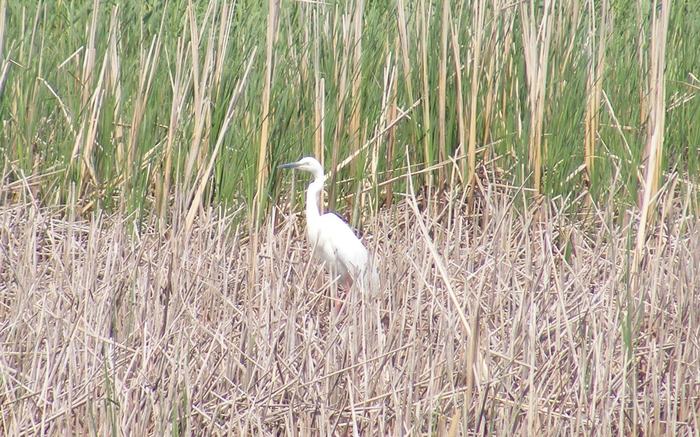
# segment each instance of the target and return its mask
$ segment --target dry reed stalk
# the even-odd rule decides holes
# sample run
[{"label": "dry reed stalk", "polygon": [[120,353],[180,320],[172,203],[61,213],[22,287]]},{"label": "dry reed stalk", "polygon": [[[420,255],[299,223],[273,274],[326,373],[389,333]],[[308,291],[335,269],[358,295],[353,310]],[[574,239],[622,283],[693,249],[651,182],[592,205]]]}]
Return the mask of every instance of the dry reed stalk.
[{"label": "dry reed stalk", "polygon": [[[108,57],[105,57],[95,83],[95,89],[91,92],[91,96],[89,104],[89,117],[83,118],[80,129],[77,134],[72,157],[80,160],[80,179],[85,184],[88,175],[95,186],[99,185],[93,163],[93,154],[95,146],[99,122],[105,90],[104,83],[108,61]],[[108,38],[115,38],[113,34]]]},{"label": "dry reed stalk", "polygon": [[82,107],[89,108],[90,116],[82,119],[81,126],[76,136],[71,157],[71,165],[80,172],[80,180],[83,181],[86,173],[90,175],[94,184],[98,185],[94,169],[92,165],[92,154],[96,133],[96,127],[102,105],[103,85],[104,74],[107,58],[103,63],[102,72],[98,78],[95,71],[96,55],[96,37],[100,12],[98,0],[94,0],[89,28],[87,30],[87,46],[84,52],[82,71],[82,80],[81,99]]},{"label": "dry reed stalk", "polygon": [[655,200],[657,195],[659,179],[661,175],[661,162],[663,158],[663,149],[666,107],[665,90],[666,42],[668,30],[670,11],[670,1],[655,2],[652,6],[652,16],[649,55],[650,60],[648,81],[649,101],[649,110],[647,126],[647,139],[643,157],[643,163],[644,179],[638,206],[640,211],[639,226],[637,232],[635,256],[635,269],[641,260],[646,248],[647,223],[650,219],[651,212],[654,208]]},{"label": "dry reed stalk", "polygon": [[81,96],[82,107],[88,107],[92,93],[92,89],[91,85],[94,77],[96,58],[96,37],[100,12],[100,2],[97,0],[93,0],[90,25],[87,31],[87,45],[84,52],[82,71],[82,81],[83,85]]},{"label": "dry reed stalk", "polygon": [[[221,87],[224,71],[227,66],[227,59],[226,55],[229,48],[230,38],[234,15],[232,9],[234,6],[230,3],[226,2],[222,2],[218,16],[219,22],[218,34],[216,37],[216,53],[214,57],[215,67],[214,66],[212,85],[215,95],[219,96],[221,92]],[[214,37],[214,29],[212,29],[210,42]],[[215,3],[211,1],[210,5],[213,9]]]},{"label": "dry reed stalk", "polygon": [[461,172],[460,177],[462,181],[470,181],[472,177],[467,177],[467,168],[466,163],[468,159],[465,156],[466,140],[466,127],[464,109],[464,102],[462,88],[462,70],[463,66],[459,46],[459,41],[456,29],[452,25],[451,34],[451,47],[453,54],[455,73],[456,101],[457,110],[458,132],[458,143],[455,152],[455,158],[459,159]]},{"label": "dry reed stalk", "polygon": [[5,29],[5,11],[6,5],[4,1],[0,5],[0,59],[2,59],[2,64],[0,64],[0,93],[3,93],[5,86],[5,81],[7,80],[7,76],[10,71],[10,60],[5,58],[3,55],[2,50]]},{"label": "dry reed stalk", "polygon": [[315,87],[314,120],[314,155],[323,166],[325,153],[325,146],[324,142],[325,134],[325,125],[324,121],[325,115],[325,80],[317,76]]},{"label": "dry reed stalk", "polygon": [[481,56],[485,29],[484,26],[486,11],[486,0],[480,0],[473,3],[472,20],[472,24],[471,28],[472,34],[471,43],[471,79],[470,98],[469,121],[469,135],[468,144],[466,152],[467,163],[466,168],[463,164],[462,175],[466,184],[470,185],[473,191],[473,180],[475,176],[476,160],[476,128],[477,106],[479,87],[479,81],[481,74]]},{"label": "dry reed stalk", "polygon": [[[314,151],[314,155],[320,162],[323,167],[325,160],[325,79],[317,77],[316,87],[315,112],[314,110],[315,118]],[[323,214],[324,196],[323,190],[320,194],[319,209]],[[319,71],[317,67],[316,72]]]},{"label": "dry reed stalk", "polygon": [[[410,58],[411,53],[409,49],[409,36],[404,0],[398,0],[396,5],[397,11],[397,35],[395,43],[395,52],[400,54],[403,77],[403,81],[402,83],[405,88],[407,95],[409,101],[414,101],[414,97],[412,73],[412,62]],[[410,137],[415,139],[415,136]]]},{"label": "dry reed stalk", "polygon": [[[40,26],[40,21],[46,14],[48,6],[44,5],[42,7],[37,8],[34,16],[34,20],[30,34],[29,51],[27,62],[36,65],[39,77],[43,75],[44,71],[46,40],[46,34]],[[41,123],[39,110],[41,103],[38,99],[41,84],[39,80],[34,80],[31,84],[30,98],[22,103],[26,112],[26,119],[21,124],[25,124],[29,127],[36,123]],[[32,171],[38,167],[41,159],[41,154],[37,151],[35,146],[31,146],[28,155],[27,163],[31,162]],[[15,95],[20,98],[20,92]],[[29,134],[28,128],[26,133]]]},{"label": "dry reed stalk", "polygon": [[262,218],[264,195],[267,186],[268,156],[268,149],[270,122],[270,103],[272,83],[274,46],[276,38],[278,22],[277,16],[279,12],[279,0],[268,0],[268,7],[266,43],[265,72],[263,83],[262,106],[261,114],[262,120],[260,138],[260,145],[258,151],[255,194],[251,211],[252,239],[250,258],[250,276],[254,283],[256,272],[257,254],[259,234],[259,223]]},{"label": "dry reed stalk", "polygon": [[650,213],[653,208],[658,189],[661,172],[661,162],[663,158],[664,132],[666,117],[666,38],[671,6],[670,2],[656,2],[652,3],[652,15],[649,54],[650,61],[648,81],[649,111],[647,125],[647,138],[642,159],[644,176],[639,203],[640,216],[637,237],[635,258],[639,259],[644,249],[647,223],[650,218]]},{"label": "dry reed stalk", "polygon": [[[423,162],[428,166],[433,164],[433,159],[429,135],[432,131],[431,125],[430,94],[429,82],[430,78],[428,59],[429,43],[429,34],[428,29],[432,3],[432,1],[426,10],[426,0],[420,0],[419,4],[420,14],[420,29],[421,33],[420,38],[421,66],[422,89],[423,93],[421,100],[423,118],[423,129],[426,134],[423,135]],[[426,175],[426,183],[429,187],[433,185],[433,173],[431,172]]]},{"label": "dry reed stalk", "polygon": [[[302,4],[301,6],[302,24],[303,22],[302,45],[304,47],[314,47],[314,54],[318,50],[316,46],[318,42],[316,30],[318,11],[310,5],[306,5]],[[301,83],[306,83],[312,69],[309,53],[310,55],[310,50],[301,50],[298,55],[300,59],[299,66],[299,79]]]},{"label": "dry reed stalk", "polygon": [[261,218],[263,197],[262,193],[265,189],[267,181],[267,162],[270,122],[270,104],[272,83],[274,47],[277,32],[279,8],[279,0],[268,0],[268,7],[265,66],[265,72],[263,84],[263,92],[261,102],[262,107],[261,114],[261,125],[260,144],[258,152],[256,179],[256,193],[254,201],[254,216],[256,223]]},{"label": "dry reed stalk", "polygon": [[538,194],[541,190],[542,168],[542,142],[544,126],[544,111],[547,86],[547,75],[555,0],[545,0],[542,8],[541,17],[536,17],[536,11],[540,10],[536,2],[525,2],[520,4],[520,14],[522,22],[522,34],[524,55],[526,67],[526,76],[528,88],[528,101],[530,113],[529,140],[529,169],[533,176],[533,187]]},{"label": "dry reed stalk", "polygon": [[3,61],[0,77],[0,94],[2,91],[3,87],[9,67],[9,62],[6,56],[5,49],[4,41],[5,37],[6,21],[7,11],[7,4],[6,0],[0,0],[0,57]]},{"label": "dry reed stalk", "polygon": [[[503,44],[509,29],[508,24],[502,27],[492,25],[490,34],[484,52],[487,53],[488,63],[488,67],[485,73],[486,90],[484,94],[483,122],[482,143],[487,144],[491,141],[492,120],[496,119],[494,113],[498,99],[498,85],[501,81],[503,74],[505,57]],[[501,10],[500,4],[492,4],[494,10],[491,20],[502,20],[508,23],[507,18],[511,17],[511,21],[514,14]],[[484,155],[484,161],[488,161],[490,155],[488,149]]]},{"label": "dry reed stalk", "polygon": [[650,62],[646,57],[650,52],[648,46],[649,39],[646,33],[647,27],[647,22],[649,11],[644,9],[645,3],[638,0],[635,5],[636,9],[636,29],[638,29],[636,37],[636,46],[637,64],[641,67],[639,70],[638,91],[639,101],[639,123],[644,123],[649,114],[650,109],[649,100],[650,96],[648,86],[648,69]]},{"label": "dry reed stalk", "polygon": [[[601,105],[601,98],[603,86],[603,76],[605,68],[607,40],[610,27],[609,6],[607,0],[603,1],[597,8],[593,1],[589,1],[588,7],[589,11],[589,22],[587,51],[588,61],[588,73],[586,77],[586,91],[587,96],[584,119],[584,162],[586,167],[587,177],[590,182],[594,169],[595,147],[597,142],[598,130],[600,122],[599,114]],[[601,12],[598,26],[596,18],[598,8]]]},{"label": "dry reed stalk", "polygon": [[[207,114],[209,108],[205,99],[206,95],[205,81],[206,75],[207,65],[202,66],[200,60],[200,34],[193,9],[193,5],[189,2],[187,8],[187,16],[188,18],[186,26],[190,37],[189,50],[191,59],[192,71],[193,98],[192,105],[193,127],[192,136],[185,160],[185,164],[183,173],[180,184],[187,195],[192,185],[196,163],[199,163],[200,150],[205,136],[204,130],[208,128],[206,124]],[[206,54],[204,59],[210,59]],[[202,72],[203,66],[205,71]]]},{"label": "dry reed stalk", "polygon": [[134,103],[128,138],[125,161],[121,166],[125,170],[124,185],[120,195],[120,207],[122,211],[126,212],[126,200],[129,196],[133,187],[135,173],[138,169],[136,163],[136,156],[141,124],[144,116],[150,95],[151,88],[160,56],[160,52],[162,44],[162,37],[164,30],[164,16],[160,23],[158,32],[153,38],[147,51],[141,47],[139,55],[139,72],[138,89]]},{"label": "dry reed stalk", "polygon": [[124,142],[126,121],[124,121],[123,106],[123,95],[121,71],[122,71],[122,61],[119,50],[121,38],[120,26],[121,22],[120,17],[120,11],[118,7],[113,7],[111,15],[108,45],[106,57],[109,57],[108,86],[109,93],[113,96],[114,104],[112,115],[115,122],[113,129],[114,145],[116,156],[116,163],[125,163],[126,147]]},{"label": "dry reed stalk", "polygon": [[373,137],[376,139],[370,152],[369,165],[369,184],[375,187],[378,182],[378,168],[380,160],[380,149],[382,148],[383,136],[377,134],[382,131],[387,132],[386,137],[386,150],[388,155],[390,146],[388,144],[389,139],[393,134],[393,128],[386,128],[395,113],[395,106],[393,101],[396,97],[393,93],[395,89],[396,75],[396,69],[392,60],[391,55],[387,55],[385,60],[382,81],[382,96],[381,111],[379,121],[375,127]]},{"label": "dry reed stalk", "polygon": [[[440,37],[440,53],[438,77],[438,160],[443,161],[447,159],[446,119],[447,73],[448,43],[448,37],[450,25],[451,8],[449,0],[442,0],[441,24]],[[438,186],[443,186],[446,181],[445,170],[441,166],[438,170]]]},{"label": "dry reed stalk", "polygon": [[[361,126],[360,112],[362,108],[361,90],[361,86],[363,78],[362,73],[362,38],[363,24],[364,0],[354,0],[353,5],[354,5],[351,36],[352,46],[352,74],[351,97],[350,132],[351,146],[350,150],[354,152],[358,151],[365,137],[362,133]],[[351,169],[351,173],[356,175],[357,169],[354,160]]]},{"label": "dry reed stalk", "polygon": [[412,74],[409,46],[409,39],[404,0],[397,0],[397,28],[398,32],[395,47],[396,52],[400,54],[402,62],[401,61],[404,83],[409,100],[413,101]]},{"label": "dry reed stalk", "polygon": [[[336,75],[335,79],[338,84],[338,95],[336,111],[337,111],[337,122],[334,129],[333,142],[331,153],[331,168],[337,168],[342,139],[346,132],[345,125],[346,120],[345,113],[345,109],[347,104],[348,86],[348,65],[350,61],[350,53],[352,46],[350,38],[350,27],[351,19],[347,14],[343,14],[341,18],[342,22],[342,36],[342,45],[339,41],[335,43],[336,52],[336,59],[339,59],[339,66],[336,62]],[[337,173],[332,173],[329,179],[329,209],[334,209],[336,200],[336,189]],[[315,40],[317,45],[319,40],[319,33],[318,26],[316,26],[316,36]],[[342,50],[338,50],[338,46],[342,47]]]},{"label": "dry reed stalk", "polygon": [[318,18],[318,14],[314,12],[312,26],[314,30],[313,55],[314,93],[315,95],[313,108],[314,110],[314,156],[324,165],[324,154],[325,138],[324,134],[325,100],[325,78],[321,78],[320,51],[321,53],[320,40],[320,36]]},{"label": "dry reed stalk", "polygon": [[[172,91],[172,98],[167,136],[164,151],[165,164],[162,170],[162,183],[157,185],[158,188],[156,202],[156,207],[159,212],[159,225],[162,231],[166,228],[167,216],[166,212],[168,208],[170,192],[171,192],[173,158],[177,129],[179,125],[186,94],[186,86],[189,81],[190,75],[183,72],[186,56],[186,49],[184,39],[179,39],[177,48],[175,70],[171,83]],[[184,199],[174,201],[177,204],[185,204]],[[179,193],[181,190],[175,190]]]},{"label": "dry reed stalk", "polygon": [[[392,71],[392,77],[390,89],[388,91],[388,120],[396,120],[398,107],[397,107],[398,77],[395,65]],[[388,128],[386,143],[386,158],[387,166],[386,179],[391,180],[393,173],[393,164],[394,160],[396,139],[395,127]],[[387,184],[386,193],[384,201],[384,206],[390,206],[393,202],[393,188],[392,184]],[[375,177],[375,184],[378,183],[376,176]]]}]

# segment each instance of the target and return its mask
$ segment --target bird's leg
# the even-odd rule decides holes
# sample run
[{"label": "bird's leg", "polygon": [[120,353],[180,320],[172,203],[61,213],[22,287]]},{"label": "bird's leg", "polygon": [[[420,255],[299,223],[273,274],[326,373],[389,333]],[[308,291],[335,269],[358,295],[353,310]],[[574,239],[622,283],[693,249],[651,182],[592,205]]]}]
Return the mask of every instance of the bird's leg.
[{"label": "bird's leg", "polygon": [[347,298],[349,292],[352,286],[352,280],[349,274],[346,274],[341,277],[338,282],[339,285],[342,285],[342,293],[340,287],[338,287],[338,301],[336,304],[336,308],[337,314],[340,314],[345,305]]},{"label": "bird's leg", "polygon": [[344,294],[347,294],[350,290],[352,286],[353,282],[350,275],[346,273],[341,279],[341,283],[343,284],[343,288],[345,292]]}]

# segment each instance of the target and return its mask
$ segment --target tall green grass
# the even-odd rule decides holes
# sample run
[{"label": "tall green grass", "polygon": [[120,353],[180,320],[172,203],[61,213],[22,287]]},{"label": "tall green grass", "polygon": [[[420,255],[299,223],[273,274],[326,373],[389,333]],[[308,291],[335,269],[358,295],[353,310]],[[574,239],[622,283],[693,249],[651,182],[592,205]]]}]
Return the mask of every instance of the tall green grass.
[{"label": "tall green grass", "polygon": [[[420,175],[429,185],[469,185],[481,163],[501,169],[503,177],[549,195],[576,195],[589,188],[594,197],[604,193],[618,171],[626,183],[619,200],[633,204],[644,185],[644,165],[655,116],[665,115],[659,171],[652,176],[657,182],[663,172],[676,171],[681,178],[696,181],[700,163],[700,57],[696,43],[700,35],[700,3],[676,0],[670,7],[667,27],[653,31],[662,7],[658,1],[526,2],[519,4],[498,0],[463,3],[400,0],[395,2],[205,1],[3,2],[0,11],[0,158],[7,177],[42,175],[35,192],[46,203],[63,203],[74,188],[84,211],[97,207],[164,215],[170,203],[192,216],[210,202],[245,204],[258,218],[280,191],[276,163],[320,153],[336,185],[329,192],[330,203],[342,207],[386,204],[395,190],[404,190],[403,178],[389,184],[381,183],[406,170],[405,149],[419,168],[435,168]],[[652,76],[661,35],[665,37],[665,69]],[[660,79],[666,86],[660,99],[650,96]]]}]

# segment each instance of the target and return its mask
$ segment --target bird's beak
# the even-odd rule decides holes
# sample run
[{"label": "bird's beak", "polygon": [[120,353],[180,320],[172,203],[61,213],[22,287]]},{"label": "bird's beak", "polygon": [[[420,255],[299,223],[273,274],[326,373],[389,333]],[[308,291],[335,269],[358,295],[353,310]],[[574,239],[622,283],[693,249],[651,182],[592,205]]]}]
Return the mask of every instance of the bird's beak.
[{"label": "bird's beak", "polygon": [[293,163],[289,163],[283,164],[278,166],[278,169],[292,169],[297,168],[300,164],[297,162],[291,162]]}]

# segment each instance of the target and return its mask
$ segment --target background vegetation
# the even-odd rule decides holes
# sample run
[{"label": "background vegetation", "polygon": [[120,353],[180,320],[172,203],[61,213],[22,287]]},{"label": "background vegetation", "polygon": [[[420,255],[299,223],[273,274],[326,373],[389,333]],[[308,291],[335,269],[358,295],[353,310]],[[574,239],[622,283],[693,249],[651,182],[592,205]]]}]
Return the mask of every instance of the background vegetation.
[{"label": "background vegetation", "polygon": [[[278,433],[430,434],[519,433],[650,435],[689,433],[699,427],[700,297],[700,196],[697,188],[700,165],[700,3],[692,0],[508,1],[291,1],[0,1],[0,409],[0,431],[11,435],[67,432],[103,434]],[[301,190],[283,183],[275,165],[313,153],[330,173],[326,202],[365,231],[364,240],[379,260],[382,287],[373,294],[351,293],[346,314],[332,314],[336,289],[309,259],[294,201]]]},{"label": "background vegetation", "polygon": [[502,171],[505,179],[551,195],[576,195],[589,188],[594,195],[604,192],[618,171],[625,183],[619,200],[634,204],[645,179],[646,161],[653,160],[653,180],[659,182],[662,171],[675,171],[683,179],[696,178],[700,165],[700,107],[697,103],[700,57],[695,38],[700,32],[700,5],[693,1],[659,2],[655,1],[543,2],[476,1],[469,3],[431,2],[422,0],[389,2],[225,1],[198,2],[153,0],[124,4],[114,1],[3,2],[0,10],[2,161],[7,177],[42,175],[38,196],[47,203],[64,203],[73,191],[87,210],[99,205],[110,210],[166,212],[168,203],[195,209],[208,202],[242,204],[259,214],[278,193],[279,179],[272,171],[277,163],[313,153],[323,159],[334,180],[347,181],[329,190],[331,207],[344,194],[362,192],[374,206],[403,186],[403,180],[387,183],[406,166],[406,152],[414,164],[432,171],[422,174],[428,184],[466,185],[480,162]]}]

